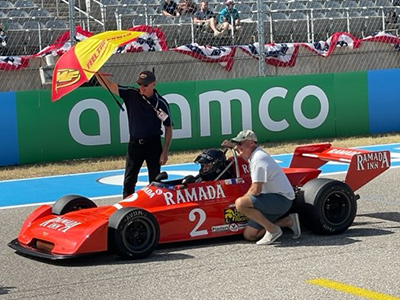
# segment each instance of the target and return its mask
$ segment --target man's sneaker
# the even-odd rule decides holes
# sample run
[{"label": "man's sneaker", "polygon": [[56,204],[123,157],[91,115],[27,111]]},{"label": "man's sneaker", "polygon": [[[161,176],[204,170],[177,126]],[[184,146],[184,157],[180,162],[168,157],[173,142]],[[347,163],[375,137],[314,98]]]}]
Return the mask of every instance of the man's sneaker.
[{"label": "man's sneaker", "polygon": [[289,216],[292,221],[292,226],[289,227],[293,232],[294,233],[292,237],[294,239],[298,239],[301,235],[301,230],[300,225],[299,218],[297,213],[292,213],[294,214],[290,214]]},{"label": "man's sneaker", "polygon": [[265,235],[260,240],[255,243],[258,245],[268,245],[272,243],[276,240],[282,235],[282,231],[280,227],[278,226],[276,226],[276,228],[275,232],[272,233],[268,231],[266,231]]}]

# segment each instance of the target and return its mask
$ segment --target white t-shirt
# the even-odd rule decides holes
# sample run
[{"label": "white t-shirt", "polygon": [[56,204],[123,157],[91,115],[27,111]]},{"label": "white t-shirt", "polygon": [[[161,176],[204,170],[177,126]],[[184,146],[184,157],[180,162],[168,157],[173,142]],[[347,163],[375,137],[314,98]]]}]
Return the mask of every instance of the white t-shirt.
[{"label": "white t-shirt", "polygon": [[249,159],[250,171],[252,182],[262,182],[262,188],[261,193],[275,193],[280,194],[284,196],[290,200],[294,200],[295,196],[293,188],[290,183],[283,171],[278,165],[273,158],[259,147],[257,147],[251,155]]}]

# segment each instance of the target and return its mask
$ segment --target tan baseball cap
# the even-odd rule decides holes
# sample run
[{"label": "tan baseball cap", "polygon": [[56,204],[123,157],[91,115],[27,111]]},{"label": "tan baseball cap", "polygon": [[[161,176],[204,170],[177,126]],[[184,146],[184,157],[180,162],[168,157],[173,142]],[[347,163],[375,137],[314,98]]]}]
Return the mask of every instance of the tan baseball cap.
[{"label": "tan baseball cap", "polygon": [[248,140],[257,142],[257,137],[255,133],[251,130],[241,130],[236,137],[231,139],[231,141],[237,143],[241,142],[245,140]]}]

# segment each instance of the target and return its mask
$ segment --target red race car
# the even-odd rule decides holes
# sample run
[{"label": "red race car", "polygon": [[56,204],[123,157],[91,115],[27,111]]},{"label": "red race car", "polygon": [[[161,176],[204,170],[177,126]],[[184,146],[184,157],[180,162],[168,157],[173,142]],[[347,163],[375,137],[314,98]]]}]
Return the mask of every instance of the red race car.
[{"label": "red race car", "polygon": [[[10,242],[9,246],[18,252],[32,256],[50,259],[62,259],[111,250],[125,258],[143,258],[149,256],[159,244],[241,234],[248,220],[235,209],[235,200],[246,192],[251,184],[248,164],[233,151],[230,162],[220,175],[228,170],[232,170],[233,178],[201,182],[194,182],[192,175],[181,179],[168,181],[166,173],[161,173],[156,181],[116,204],[98,207],[92,200],[81,196],[71,195],[60,198],[53,206],[43,205],[32,212],[21,227],[18,238]],[[356,215],[358,197],[353,192],[389,168],[391,163],[389,151],[368,151],[333,147],[329,144],[313,144],[297,147],[295,151],[289,168],[283,168],[295,191],[296,197],[292,210],[299,213],[301,223],[311,231],[321,234],[335,234],[345,232],[351,225]],[[344,181],[322,178],[317,178],[321,171],[317,169],[329,161],[349,163],[348,171]]]}]

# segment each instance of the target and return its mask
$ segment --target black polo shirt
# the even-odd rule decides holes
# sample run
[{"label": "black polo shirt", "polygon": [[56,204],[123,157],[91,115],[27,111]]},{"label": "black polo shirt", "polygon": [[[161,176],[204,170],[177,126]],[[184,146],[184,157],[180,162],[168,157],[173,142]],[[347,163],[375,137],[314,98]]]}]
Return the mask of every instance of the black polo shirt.
[{"label": "black polo shirt", "polygon": [[174,16],[176,16],[177,11],[178,7],[177,3],[172,0],[169,3],[165,2],[161,4],[161,10],[166,12]]},{"label": "black polo shirt", "polygon": [[[161,121],[157,116],[153,108],[160,108],[169,116],[163,123],[164,126],[172,126],[171,115],[168,103],[164,98],[160,96],[156,90],[151,98],[145,98],[141,95],[139,90],[132,87],[122,86],[118,85],[119,89],[119,94],[126,106],[128,118],[130,137],[136,139],[140,139],[151,138],[159,136],[162,134],[161,127]],[[152,105],[149,104],[145,99],[147,99]]]}]

